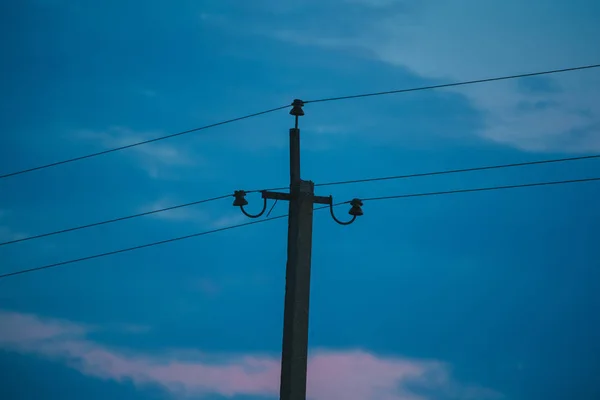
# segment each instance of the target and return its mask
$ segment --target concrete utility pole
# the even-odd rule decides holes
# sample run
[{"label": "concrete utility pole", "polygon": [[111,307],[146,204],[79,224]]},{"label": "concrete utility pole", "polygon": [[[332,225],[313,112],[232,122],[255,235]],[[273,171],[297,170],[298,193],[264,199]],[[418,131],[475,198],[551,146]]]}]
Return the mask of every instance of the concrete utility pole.
[{"label": "concrete utility pole", "polygon": [[245,199],[245,191],[235,191],[233,206],[239,206],[244,214],[252,218],[259,218],[266,211],[267,199],[289,201],[288,228],[288,242],[284,312],[283,337],[280,394],[280,400],[306,400],[308,337],[311,260],[313,212],[314,203],[330,205],[331,214],[335,221],[346,226],[363,214],[360,200],[354,199],[350,202],[352,219],[346,222],[339,221],[333,213],[333,197],[314,196],[314,182],[302,180],[300,172],[300,131],[298,127],[298,118],[304,115],[303,107],[304,103],[300,100],[294,100],[290,114],[295,117],[295,127],[290,130],[290,193],[263,191],[261,196],[264,200],[263,210],[258,215],[251,215],[242,208],[249,203]]}]

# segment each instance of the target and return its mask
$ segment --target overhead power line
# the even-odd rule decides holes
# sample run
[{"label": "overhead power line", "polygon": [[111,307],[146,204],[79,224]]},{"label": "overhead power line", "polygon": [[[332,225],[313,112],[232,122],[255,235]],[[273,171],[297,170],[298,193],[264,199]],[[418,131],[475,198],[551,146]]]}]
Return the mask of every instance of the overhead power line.
[{"label": "overhead power line", "polygon": [[[0,275],[0,279],[22,274],[48,269],[98,258],[155,246],[174,242],[195,237],[203,236],[215,233],[266,222],[287,217],[287,214],[230,226],[202,232],[155,242],[122,249],[80,258],[74,259],[23,270],[16,271]],[[438,192],[418,193],[389,196],[374,197],[361,199],[363,201],[375,201],[416,197],[434,196],[441,195],[486,191],[543,186],[600,181],[600,177],[592,177],[583,179],[559,181],[530,183],[526,184],[465,189]],[[346,201],[332,205],[337,206],[350,203],[350,201]],[[329,206],[323,206],[314,209],[320,210],[331,207]]]},{"label": "overhead power line", "polygon": [[279,107],[243,116],[223,121],[184,131],[138,142],[93,153],[60,161],[34,167],[1,175],[0,174],[0,179],[2,179],[35,171],[61,165],[106,154],[134,147],[160,141],[178,136],[211,128],[235,122],[270,113],[290,107],[287,105]]},{"label": "overhead power line", "polygon": [[84,225],[64,229],[17,239],[0,243],[0,246],[2,246],[49,236],[70,232],[102,225],[126,220],[149,215],[168,211],[190,206],[214,201],[231,197],[231,194],[211,198],[173,206],[149,211],[112,219]]},{"label": "overhead power line", "polygon": [[594,65],[589,65],[566,68],[514,75],[486,78],[482,79],[442,84],[425,86],[412,88],[385,91],[351,95],[346,96],[334,97],[312,100],[304,101],[304,104],[314,103],[335,101],[359,98],[385,95],[419,91],[436,89],[468,85],[491,82],[521,78],[554,74],[588,69],[592,69],[600,67],[600,64],[592,64]]},{"label": "overhead power line", "polygon": [[[450,83],[394,90],[359,94],[344,96],[319,99],[304,101],[304,104],[335,101],[357,98],[394,94],[435,89],[467,85],[529,77],[561,73],[596,68],[600,67],[600,64],[593,64],[568,68],[513,75]],[[6,178],[56,166],[102,155],[126,149],[183,135],[190,133],[215,127],[281,110],[290,107],[290,105],[282,106],[247,115],[235,118],[172,134],[130,144],[60,161],[9,173],[0,175],[0,179]]]},{"label": "overhead power line", "polygon": [[[519,188],[523,188],[555,185],[590,182],[595,181],[600,181],[600,177],[579,179],[559,181],[543,182],[523,184],[500,186],[466,189],[422,193],[375,197],[360,199],[363,201],[375,201],[393,199],[433,196],[454,194],[501,190]],[[346,204],[349,204],[347,200]]]},{"label": "overhead power line", "polygon": [[[391,176],[332,182],[315,184],[315,187],[320,186],[328,186],[371,182],[378,181],[404,179],[458,173],[487,170],[534,165],[575,161],[600,158],[600,154],[594,155],[555,159],[531,161],[518,163],[495,165],[429,172]],[[177,205],[145,212],[97,222],[64,229],[26,237],[4,242],[0,242],[0,246],[8,245],[12,244],[70,232],[122,221],[135,218],[159,213],[223,199],[233,196],[229,194],[221,196],[196,201]],[[286,186],[279,188],[273,188],[267,190],[283,190],[288,188]],[[261,190],[252,190],[245,193],[254,193],[261,192]]]},{"label": "overhead power line", "polygon": [[542,160],[516,163],[476,167],[448,170],[419,173],[381,177],[368,178],[362,179],[342,181],[315,184],[315,187],[321,186],[328,186],[361,183],[378,181],[404,179],[431,176],[460,173],[498,169],[535,165],[583,160],[600,158],[600,154],[593,155],[556,159]]},{"label": "overhead power line", "polygon": [[282,215],[260,220],[216,229],[179,237],[141,245],[89,256],[65,261],[34,268],[22,270],[0,275],[0,279],[12,276],[48,269],[75,263],[117,254],[141,249],[178,241],[194,237],[197,237],[237,228],[245,226],[252,225],[286,217],[288,215]]}]

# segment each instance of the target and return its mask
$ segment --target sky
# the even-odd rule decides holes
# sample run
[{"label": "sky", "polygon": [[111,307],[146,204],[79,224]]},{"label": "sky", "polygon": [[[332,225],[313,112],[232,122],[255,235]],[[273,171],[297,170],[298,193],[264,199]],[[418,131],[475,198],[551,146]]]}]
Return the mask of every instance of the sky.
[{"label": "sky", "polygon": [[[351,0],[287,2],[266,1],[113,1],[24,0],[0,4],[3,58],[0,121],[0,175],[290,104],[294,98],[309,100],[517,74],[599,63],[600,3],[593,0],[502,1],[482,0]],[[310,400],[600,399],[600,312],[599,183],[588,183],[365,202],[363,216],[350,226],[338,226],[325,211],[314,213],[308,376],[308,396]],[[287,236],[285,218],[17,276],[0,279],[0,399],[141,399],[265,400],[278,398]],[[595,154],[600,152],[600,69],[474,85],[306,105],[301,119],[302,177],[320,183]],[[288,131],[295,121],[283,110],[129,149],[0,180],[0,242],[246,190],[288,186]],[[228,199],[0,247],[0,274],[249,222]],[[317,194],[337,200],[600,177],[600,161],[594,160],[316,188]],[[261,209],[260,195],[248,194],[250,212]],[[271,215],[285,215],[287,204],[279,202]],[[338,218],[347,218],[347,209],[339,207]]]}]

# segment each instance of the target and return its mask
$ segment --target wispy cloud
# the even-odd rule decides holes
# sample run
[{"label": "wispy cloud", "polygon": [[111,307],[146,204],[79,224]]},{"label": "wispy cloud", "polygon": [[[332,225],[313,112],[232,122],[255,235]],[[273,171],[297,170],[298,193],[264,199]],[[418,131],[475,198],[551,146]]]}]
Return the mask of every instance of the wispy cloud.
[{"label": "wispy cloud", "polygon": [[[18,232],[16,231],[6,224],[0,224],[0,241],[9,241],[21,239],[27,237],[28,235],[22,232]],[[0,209],[0,222],[10,213],[6,210]]]},{"label": "wispy cloud", "polygon": [[211,228],[218,229],[239,224],[244,222],[248,222],[248,219],[242,213],[233,214],[227,215],[214,219],[211,223]]},{"label": "wispy cloud", "polygon": [[18,240],[27,237],[27,235],[23,233],[17,232],[13,230],[9,227],[4,225],[0,225],[0,241],[7,241]]},{"label": "wispy cloud", "polygon": [[[217,213],[211,213],[194,206],[189,206],[158,213],[152,214],[152,217],[166,221],[191,223],[209,229],[218,229],[238,224],[248,220],[242,213],[229,214]],[[140,208],[139,212],[146,212],[171,207],[182,203],[170,199],[164,198],[148,204]]]},{"label": "wispy cloud", "polygon": [[[130,148],[132,152],[136,157],[140,166],[148,173],[150,177],[158,179],[170,179],[174,176],[171,172],[172,168],[193,167],[203,162],[203,159],[197,155],[192,156],[189,152],[182,148],[162,142],[156,142]],[[140,132],[124,127],[115,126],[103,131],[82,130],[75,133],[76,139],[90,141],[96,143],[105,149],[120,147],[159,137],[165,134],[161,132]]]},{"label": "wispy cloud", "polygon": [[[205,224],[211,220],[211,215],[193,206],[188,206],[154,214],[150,215],[155,218],[168,221],[185,222],[191,222]],[[164,198],[148,204],[140,208],[139,212],[147,212],[171,207],[181,203],[168,199]]]},{"label": "wispy cloud", "polygon": [[[584,12],[590,3],[577,1],[580,14],[565,18],[565,11],[557,7],[513,0],[499,3],[465,0],[457,4],[441,0],[429,0],[407,7],[406,2],[354,0],[346,0],[379,9],[386,7],[386,12],[364,12],[351,30],[346,24],[340,24],[337,31],[335,24],[312,24],[313,29],[297,31],[273,28],[272,36],[277,39],[304,45],[311,45],[353,52],[362,48],[361,54],[410,71],[419,76],[437,81],[460,81],[551,69],[598,62],[600,52],[589,38],[600,36],[600,26]],[[600,74],[595,70],[548,77],[555,90],[522,90],[519,80],[445,89],[465,95],[474,107],[483,113],[485,125],[479,134],[488,139],[530,151],[558,151],[581,152],[600,150]],[[350,11],[349,7],[340,9],[342,13]],[[329,21],[343,21],[342,17]]]},{"label": "wispy cloud", "polygon": [[[113,349],[87,338],[91,328],[67,321],[39,317],[34,315],[0,311],[0,348],[7,350],[42,356],[63,363],[89,376],[121,382],[130,381],[138,386],[157,385],[174,394],[203,396],[218,395],[229,397],[245,395],[277,398],[279,386],[279,357],[257,354],[224,355],[181,351],[160,355]],[[333,398],[351,400],[422,400],[430,398],[410,390],[412,384],[450,394],[462,393],[475,395],[479,399],[500,397],[497,393],[483,388],[459,385],[450,378],[448,368],[445,364],[435,361],[414,360],[395,357],[380,357],[364,351],[322,351],[314,351],[309,363],[309,398],[315,400],[328,400]]]},{"label": "wispy cloud", "polygon": [[122,333],[133,334],[140,334],[147,333],[151,331],[151,327],[145,325],[129,324],[117,324],[109,326],[104,330],[114,331]]}]

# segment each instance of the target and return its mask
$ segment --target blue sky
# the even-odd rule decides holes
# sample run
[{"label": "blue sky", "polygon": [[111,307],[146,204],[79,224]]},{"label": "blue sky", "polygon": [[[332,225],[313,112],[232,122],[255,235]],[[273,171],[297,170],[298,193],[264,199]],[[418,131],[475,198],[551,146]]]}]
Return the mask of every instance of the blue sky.
[{"label": "blue sky", "polygon": [[[188,129],[290,103],[293,98],[312,99],[599,63],[600,52],[593,39],[600,36],[600,4],[591,0],[533,2],[348,0],[325,2],[226,1],[128,2],[107,1],[25,0],[1,5],[3,43],[0,174]],[[394,400],[599,398],[600,277],[598,183],[580,184],[364,203],[365,215],[349,228],[336,225],[325,212],[315,212],[310,333],[309,392],[311,399]],[[0,280],[0,399],[277,399],[285,275],[286,223],[279,220],[193,239]],[[301,122],[303,178],[323,182],[600,153],[600,71],[586,71],[440,90],[307,105]],[[0,237],[2,241],[234,192],[288,184],[287,132],[294,122],[286,110],[228,125],[0,181]],[[229,199],[96,228],[0,247],[0,274],[244,222]],[[344,199],[600,176],[600,163],[590,161],[404,180],[318,188],[318,194]],[[287,205],[277,204],[273,214],[285,213]],[[253,207],[260,207],[259,197],[247,196]]]}]

